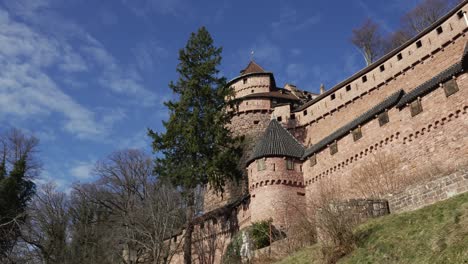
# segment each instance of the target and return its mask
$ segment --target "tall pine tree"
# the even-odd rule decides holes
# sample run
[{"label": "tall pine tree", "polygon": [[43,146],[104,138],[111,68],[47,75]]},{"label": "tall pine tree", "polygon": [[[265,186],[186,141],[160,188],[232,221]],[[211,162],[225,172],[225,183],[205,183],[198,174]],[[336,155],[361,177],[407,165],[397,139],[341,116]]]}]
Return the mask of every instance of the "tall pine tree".
[{"label": "tall pine tree", "polygon": [[156,161],[155,171],[162,179],[166,179],[181,190],[185,198],[186,204],[186,220],[184,243],[184,263],[191,263],[191,244],[192,239],[195,197],[194,190],[199,187],[208,184],[216,191],[222,192],[226,181],[239,179],[241,174],[237,166],[241,155],[240,138],[235,138],[226,126],[230,121],[230,116],[226,110],[226,99],[232,96],[233,91],[226,84],[226,79],[219,76],[218,66],[220,65],[222,48],[218,48],[213,45],[213,40],[206,28],[202,27],[196,33],[192,33],[184,49],[179,51],[179,63],[177,67],[179,78],[176,83],[171,82],[169,86],[175,94],[177,99],[165,103],[170,113],[169,121],[163,123],[166,129],[166,133],[156,133],[150,129],[149,134],[152,138],[154,151],[160,154]]}]

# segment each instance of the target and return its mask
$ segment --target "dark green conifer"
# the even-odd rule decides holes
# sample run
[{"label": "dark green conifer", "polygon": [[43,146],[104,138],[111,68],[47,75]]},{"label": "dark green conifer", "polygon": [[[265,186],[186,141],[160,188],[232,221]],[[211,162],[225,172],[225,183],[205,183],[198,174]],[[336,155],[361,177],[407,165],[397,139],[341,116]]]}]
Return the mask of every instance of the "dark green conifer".
[{"label": "dark green conifer", "polygon": [[206,28],[202,27],[196,33],[192,33],[185,48],[179,51],[179,63],[177,67],[179,78],[175,83],[171,82],[169,86],[174,93],[176,99],[165,102],[170,114],[169,120],[163,123],[166,129],[165,133],[156,133],[150,129],[149,134],[153,140],[153,149],[158,155],[155,172],[163,179],[167,180],[180,189],[186,200],[186,232],[184,246],[184,263],[191,263],[191,238],[193,229],[192,220],[195,214],[194,207],[194,190],[199,187],[208,184],[216,191],[222,192],[226,180],[238,180],[241,174],[237,166],[241,153],[240,138],[233,137],[230,131],[226,126],[230,121],[230,116],[226,110],[226,99],[232,96],[233,91],[226,84],[225,78],[219,76],[218,66],[220,65],[222,48],[218,48],[213,45],[213,40]]}]

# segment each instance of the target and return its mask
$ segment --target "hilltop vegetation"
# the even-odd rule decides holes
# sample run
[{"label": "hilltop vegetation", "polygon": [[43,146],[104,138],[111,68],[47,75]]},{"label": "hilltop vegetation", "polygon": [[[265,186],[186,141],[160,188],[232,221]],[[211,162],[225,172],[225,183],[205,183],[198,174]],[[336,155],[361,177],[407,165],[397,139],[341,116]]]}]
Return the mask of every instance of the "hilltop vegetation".
[{"label": "hilltop vegetation", "polygon": [[[391,215],[372,220],[358,227],[355,232],[358,238],[357,247],[347,256],[339,260],[338,263],[468,263],[468,193],[466,193],[415,211],[395,215]],[[278,264],[322,263],[319,245],[315,245],[304,249],[282,260]]]}]

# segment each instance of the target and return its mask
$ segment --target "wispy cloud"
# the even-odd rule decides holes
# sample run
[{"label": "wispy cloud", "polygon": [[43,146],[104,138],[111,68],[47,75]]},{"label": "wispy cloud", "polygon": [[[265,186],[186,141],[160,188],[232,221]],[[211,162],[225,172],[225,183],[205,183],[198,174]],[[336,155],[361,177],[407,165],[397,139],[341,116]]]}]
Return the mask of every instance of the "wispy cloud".
[{"label": "wispy cloud", "polygon": [[307,29],[314,25],[318,24],[321,20],[321,16],[317,13],[312,15],[308,14],[307,16],[301,16],[297,10],[297,9],[293,8],[289,6],[283,6],[280,10],[280,15],[279,19],[271,23],[272,29],[272,34],[275,36],[284,36],[288,34]]},{"label": "wispy cloud", "polygon": [[140,42],[134,48],[132,53],[134,54],[136,62],[136,66],[138,67],[139,71],[149,73],[153,73],[158,66],[159,68],[161,61],[169,56],[169,51],[165,48],[159,43],[155,40],[151,39],[152,40],[148,40]]}]

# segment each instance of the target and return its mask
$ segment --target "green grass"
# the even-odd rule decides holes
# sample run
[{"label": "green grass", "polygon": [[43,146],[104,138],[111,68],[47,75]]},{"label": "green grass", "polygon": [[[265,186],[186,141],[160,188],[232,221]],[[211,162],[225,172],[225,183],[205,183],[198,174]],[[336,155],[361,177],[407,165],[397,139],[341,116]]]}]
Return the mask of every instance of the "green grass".
[{"label": "green grass", "polygon": [[[347,256],[340,260],[339,263],[409,263],[413,264],[422,263],[468,263],[468,193],[466,193],[415,211],[374,219],[358,227],[355,231],[358,238],[357,248]],[[279,262],[278,264],[285,264],[289,263],[304,264],[320,263],[320,249],[318,245],[303,249]]]}]

